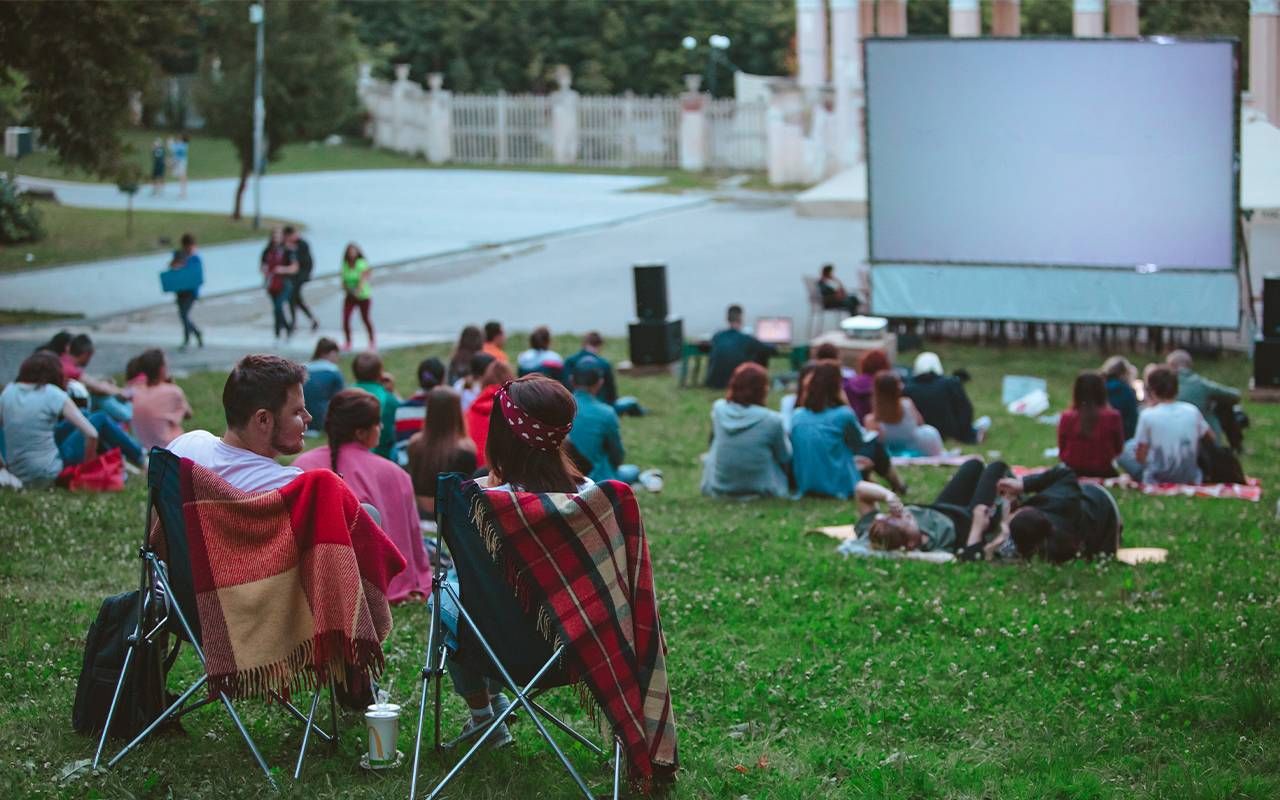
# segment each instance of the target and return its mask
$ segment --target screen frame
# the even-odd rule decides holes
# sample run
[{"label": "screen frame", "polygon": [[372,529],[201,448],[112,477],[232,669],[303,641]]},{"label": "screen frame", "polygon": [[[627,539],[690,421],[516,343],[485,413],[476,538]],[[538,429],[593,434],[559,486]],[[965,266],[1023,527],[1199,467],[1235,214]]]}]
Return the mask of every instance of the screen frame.
[{"label": "screen frame", "polygon": [[1229,210],[1232,248],[1230,268],[1193,266],[1161,265],[1156,271],[1175,272],[1240,273],[1241,244],[1239,231],[1242,163],[1241,142],[1240,39],[1232,36],[1213,36],[1195,37],[1161,36],[1082,38],[1067,36],[1039,36],[1017,37],[999,36],[955,37],[933,34],[906,37],[869,36],[864,38],[861,50],[864,102],[864,122],[862,126],[862,144],[866,167],[867,265],[971,266],[1045,269],[1064,268],[1108,271],[1134,269],[1133,264],[1077,264],[1043,261],[1032,262],[980,261],[969,260],[879,259],[875,256],[874,204],[872,173],[870,73],[867,44],[899,45],[927,41],[947,42],[959,46],[997,42],[1016,43],[1039,42],[1076,43],[1088,46],[1108,45],[1127,46],[1164,46],[1182,44],[1226,44],[1232,47],[1232,138],[1233,148],[1231,170],[1233,207]]}]

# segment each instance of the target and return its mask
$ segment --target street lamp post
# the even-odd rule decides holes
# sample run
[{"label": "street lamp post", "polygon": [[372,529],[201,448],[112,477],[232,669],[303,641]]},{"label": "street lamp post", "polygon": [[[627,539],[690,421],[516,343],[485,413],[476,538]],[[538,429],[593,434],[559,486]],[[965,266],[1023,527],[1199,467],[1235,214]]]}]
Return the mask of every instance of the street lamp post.
[{"label": "street lamp post", "polygon": [[[705,79],[709,94],[715,95],[717,72],[718,65],[722,61],[735,71],[739,70],[725,54],[731,43],[729,37],[719,34],[713,34],[708,39],[709,48]],[[692,52],[698,47],[698,40],[692,36],[685,36],[680,43],[685,50]]]},{"label": "street lamp post", "polygon": [[253,119],[254,124],[253,137],[254,205],[253,227],[256,231],[261,226],[261,183],[264,154],[263,141],[264,133],[265,107],[263,97],[264,63],[264,9],[262,3],[258,2],[249,7],[249,21],[256,26],[256,53]]}]

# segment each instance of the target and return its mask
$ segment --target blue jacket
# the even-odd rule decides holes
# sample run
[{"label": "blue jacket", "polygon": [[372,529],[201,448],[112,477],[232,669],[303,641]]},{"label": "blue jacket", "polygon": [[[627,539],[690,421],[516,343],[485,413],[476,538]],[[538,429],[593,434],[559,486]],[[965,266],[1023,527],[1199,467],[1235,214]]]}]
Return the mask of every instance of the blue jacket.
[{"label": "blue jacket", "polygon": [[759,405],[745,406],[721,398],[715,401],[711,413],[713,428],[711,446],[704,463],[701,490],[704,495],[736,495],[788,496],[789,490],[785,467],[791,459],[791,448],[779,413]]},{"label": "blue jacket", "polygon": [[845,404],[818,412],[803,408],[796,409],[791,422],[792,466],[798,495],[813,494],[841,498],[850,498],[860,477],[854,462],[854,447],[862,441],[863,433],[851,408]]},{"label": "blue jacket", "polygon": [[1139,411],[1135,392],[1131,386],[1123,380],[1113,377],[1107,378],[1105,383],[1109,405],[1120,413],[1123,425],[1124,436],[1126,440],[1132,439],[1135,435]]},{"label": "blue jacket", "polygon": [[333,395],[344,389],[344,382],[340,368],[334,363],[324,359],[310,362],[306,365],[307,378],[303,386],[304,402],[312,418],[309,428],[318,431],[323,431],[329,402]]},{"label": "blue jacket", "polygon": [[622,464],[625,454],[621,439],[618,416],[612,407],[584,390],[576,390],[573,395],[577,403],[577,411],[569,437],[574,446],[593,466],[588,476],[596,483],[616,478],[616,468]]}]

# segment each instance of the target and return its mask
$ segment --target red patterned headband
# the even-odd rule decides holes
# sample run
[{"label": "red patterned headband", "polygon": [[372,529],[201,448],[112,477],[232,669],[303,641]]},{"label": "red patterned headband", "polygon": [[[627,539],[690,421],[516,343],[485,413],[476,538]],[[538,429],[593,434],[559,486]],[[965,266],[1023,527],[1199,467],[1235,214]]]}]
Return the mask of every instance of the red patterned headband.
[{"label": "red patterned headband", "polygon": [[506,381],[495,395],[495,399],[508,425],[519,439],[529,446],[543,451],[557,451],[561,444],[573,425],[553,426],[539,420],[520,407],[510,396],[509,389],[512,381]]}]

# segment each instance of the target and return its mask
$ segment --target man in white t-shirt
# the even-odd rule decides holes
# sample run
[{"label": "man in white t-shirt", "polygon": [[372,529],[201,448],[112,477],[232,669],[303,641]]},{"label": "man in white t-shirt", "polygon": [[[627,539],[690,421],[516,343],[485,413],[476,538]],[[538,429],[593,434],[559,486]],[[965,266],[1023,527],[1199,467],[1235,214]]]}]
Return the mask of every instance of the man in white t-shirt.
[{"label": "man in white t-shirt", "polygon": [[299,468],[280,465],[275,459],[281,455],[293,455],[303,451],[305,430],[312,417],[306,410],[302,389],[305,373],[304,367],[286,359],[270,355],[250,355],[243,358],[230,373],[223,391],[223,402],[227,425],[226,433],[220,438],[205,430],[191,431],[173,440],[167,448],[177,456],[187,458],[213,471],[230,484],[246,492],[258,493],[280,488],[302,473]]},{"label": "man in white t-shirt", "polygon": [[1118,462],[1134,477],[1145,483],[1167,483],[1196,484],[1201,482],[1202,474],[1197,461],[1202,440],[1214,441],[1212,430],[1197,406],[1176,399],[1178,394],[1178,375],[1167,367],[1158,367],[1148,374],[1145,384],[1147,396],[1155,402],[1140,413],[1135,436]]}]

